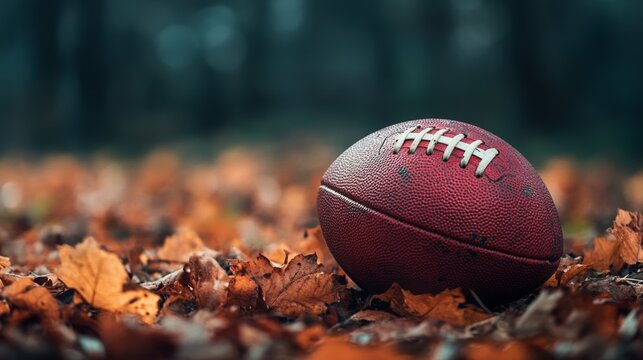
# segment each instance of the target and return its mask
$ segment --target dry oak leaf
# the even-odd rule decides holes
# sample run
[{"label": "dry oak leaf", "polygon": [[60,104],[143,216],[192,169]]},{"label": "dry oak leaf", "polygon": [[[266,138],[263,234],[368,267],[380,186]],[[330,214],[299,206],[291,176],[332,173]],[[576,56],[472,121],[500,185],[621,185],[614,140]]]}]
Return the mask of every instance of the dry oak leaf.
[{"label": "dry oak leaf", "polygon": [[643,262],[643,249],[641,248],[643,239],[643,216],[637,212],[629,212],[618,208],[617,214],[612,227],[609,231],[613,234],[618,245],[618,253],[621,259],[628,265],[633,265],[639,262]]},{"label": "dry oak leaf", "polygon": [[158,309],[159,296],[143,289],[129,290],[123,290],[128,282],[128,275],[118,256],[101,249],[96,241],[91,237],[87,237],[84,241],[74,247],[63,245],[59,247],[61,265],[54,271],[60,280],[69,287],[74,289],[90,304],[95,307],[114,312],[132,314],[137,316],[144,322],[148,324],[154,323]]},{"label": "dry oak leaf", "polygon": [[435,320],[441,320],[453,325],[464,326],[476,323],[491,318],[492,315],[484,312],[472,306],[460,306],[465,303],[465,298],[460,289],[448,289],[436,295],[427,294],[415,295],[409,291],[402,289],[398,284],[394,284],[384,293],[379,295],[375,295],[374,298],[390,303],[390,307],[393,312],[401,316],[407,316]]},{"label": "dry oak leaf", "polygon": [[57,302],[47,289],[38,285],[28,278],[23,278],[14,282],[10,285],[4,288],[0,294],[4,298],[8,300],[13,310],[17,310],[29,314],[37,314],[42,319],[48,321],[57,321],[60,317],[60,311]]},{"label": "dry oak leaf", "polygon": [[268,308],[283,316],[292,317],[305,313],[311,313],[317,315],[324,313],[327,309],[327,304],[339,302],[342,294],[346,287],[346,282],[344,277],[323,272],[323,265],[317,263],[317,258],[315,254],[309,255],[298,254],[284,267],[273,267],[269,259],[260,254],[255,260],[245,262],[237,261],[231,262],[231,270],[236,277],[250,276],[260,288],[263,301]]},{"label": "dry oak leaf", "polygon": [[180,228],[176,233],[166,238],[162,247],[158,253],[158,257],[162,260],[186,263],[189,260],[190,256],[201,251],[205,248],[205,245],[197,233],[190,229],[186,228]]}]

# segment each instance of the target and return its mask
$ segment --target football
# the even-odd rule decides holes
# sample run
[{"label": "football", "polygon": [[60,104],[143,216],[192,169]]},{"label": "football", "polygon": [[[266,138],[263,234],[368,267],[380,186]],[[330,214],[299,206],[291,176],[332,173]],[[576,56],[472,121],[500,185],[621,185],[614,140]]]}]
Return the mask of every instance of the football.
[{"label": "football", "polygon": [[557,268],[562,251],[562,235],[559,217],[550,194],[535,169],[518,151],[500,138],[474,125],[446,119],[421,119],[390,126],[367,136],[350,147],[333,162],[322,178],[317,201],[318,215],[323,235],[331,252],[348,276],[363,289],[370,292],[384,292],[393,282],[414,293],[436,293],[446,289],[459,288],[469,290],[484,301],[495,303],[516,299],[528,294],[545,282]]}]

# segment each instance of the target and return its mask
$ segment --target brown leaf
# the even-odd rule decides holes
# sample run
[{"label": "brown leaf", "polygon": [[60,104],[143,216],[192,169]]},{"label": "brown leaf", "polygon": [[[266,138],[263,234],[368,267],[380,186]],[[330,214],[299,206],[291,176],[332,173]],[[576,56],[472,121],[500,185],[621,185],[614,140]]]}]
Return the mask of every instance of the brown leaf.
[{"label": "brown leaf", "polygon": [[329,274],[322,271],[323,266],[317,263],[315,254],[305,256],[300,254],[295,257],[283,268],[273,267],[269,259],[261,255],[256,259],[249,262],[233,262],[231,268],[234,275],[239,276],[249,275],[260,287],[263,295],[263,299],[268,308],[284,316],[296,316],[308,312],[319,315],[325,312],[328,304],[340,301],[341,293],[345,288],[344,278],[334,274]]},{"label": "brown leaf", "polygon": [[0,257],[0,274],[3,274],[7,272],[11,266],[11,262],[9,257],[1,256]]},{"label": "brown leaf", "polygon": [[312,326],[308,327],[297,333],[294,337],[295,343],[302,349],[308,349],[317,342],[325,336],[326,330],[323,325],[317,324]]},{"label": "brown leaf", "polygon": [[327,338],[306,358],[309,360],[324,360],[328,359],[339,360],[383,360],[406,359],[412,359],[409,355],[403,354],[396,351],[395,347],[391,343],[372,346],[359,346],[349,342],[341,338]]},{"label": "brown leaf", "polygon": [[635,300],[637,297],[637,292],[633,285],[629,283],[624,279],[620,279],[614,276],[610,276],[599,280],[588,282],[583,286],[583,290],[587,293],[595,297],[610,299],[617,301],[622,301]]},{"label": "brown leaf", "polygon": [[617,214],[614,221],[614,226],[628,226],[637,231],[643,230],[643,216],[640,212],[630,211],[624,210],[619,208],[617,210]]},{"label": "brown leaf", "polygon": [[27,313],[25,315],[36,314],[43,320],[52,322],[60,319],[60,311],[57,302],[47,289],[36,284],[30,279],[24,278],[16,281],[3,289],[1,295],[9,301],[15,311],[16,309]]},{"label": "brown leaf", "polygon": [[387,321],[392,320],[396,318],[396,316],[388,312],[381,311],[375,310],[364,310],[356,313],[351,316],[348,320],[355,321],[376,322]]},{"label": "brown leaf", "polygon": [[228,276],[223,268],[210,256],[206,254],[198,254],[190,256],[186,269],[190,276],[190,283],[195,295],[199,308],[214,310],[224,303],[226,298],[226,289],[229,281]]},{"label": "brown leaf", "polygon": [[614,240],[603,237],[597,237],[594,242],[594,247],[591,253],[586,253],[584,259],[584,264],[588,265],[593,269],[600,272],[608,272],[613,268],[616,272],[624,265],[619,255],[618,243]]},{"label": "brown leaf", "polygon": [[641,249],[643,238],[642,222],[643,216],[639,213],[626,211],[618,208],[617,214],[612,227],[610,231],[614,236],[618,245],[618,253],[623,262],[629,265],[633,265],[643,260],[643,250]]},{"label": "brown leaf", "polygon": [[6,300],[2,299],[4,300],[0,300],[0,317],[4,316],[6,314],[10,313],[11,309],[9,305]]},{"label": "brown leaf", "polygon": [[588,265],[582,264],[579,263],[580,259],[575,259],[568,256],[563,256],[560,260],[559,266],[556,272],[549,278],[545,284],[546,287],[550,287],[567,286],[573,279],[584,275],[592,268]]},{"label": "brown leaf", "polygon": [[488,359],[501,360],[528,359],[540,359],[544,352],[543,350],[538,350],[524,343],[516,341],[512,341],[502,344],[497,344],[490,342],[484,342],[476,341],[467,345],[464,350],[465,358],[469,360],[484,360]]},{"label": "brown leaf", "polygon": [[569,284],[573,279],[585,275],[590,270],[589,266],[581,264],[575,264],[568,268],[569,269],[564,270],[560,282],[560,286],[565,286]]},{"label": "brown leaf", "polygon": [[619,243],[619,256],[627,265],[633,265],[643,260],[643,251],[641,251],[641,233],[637,233],[632,229],[625,227],[619,227],[612,230],[613,233]]},{"label": "brown leaf", "polygon": [[317,254],[319,262],[325,266],[327,270],[331,269],[337,265],[330,251],[327,246],[320,226],[315,227],[307,229],[304,234],[304,238],[308,240],[302,244],[302,253],[313,253]]},{"label": "brown leaf", "polygon": [[384,293],[373,297],[389,303],[392,311],[401,316],[408,316],[436,320],[441,320],[453,325],[464,326],[488,319],[493,316],[471,306],[467,306],[463,307],[460,305],[465,303],[465,299],[460,289],[452,289],[446,290],[436,295],[427,294],[415,295],[409,291],[402,289],[398,284],[394,284]]},{"label": "brown leaf", "polygon": [[522,336],[532,336],[549,327],[554,320],[551,314],[558,304],[563,295],[562,290],[558,289],[552,291],[542,291],[534,301],[529,306],[521,316],[517,320],[515,324],[516,333]]},{"label": "brown leaf", "polygon": [[143,289],[129,290],[123,290],[129,279],[124,267],[116,255],[102,250],[92,237],[89,237],[75,247],[64,245],[59,247],[61,264],[55,271],[61,281],[71,288],[75,289],[92,306],[114,312],[127,313],[136,315],[144,322],[150,324],[154,322],[158,309],[159,296]]},{"label": "brown leaf", "polygon": [[232,277],[229,283],[228,288],[227,299],[226,306],[237,306],[244,311],[252,312],[256,310],[261,310],[265,309],[265,305],[261,296],[260,288],[250,275],[243,275],[239,274]]},{"label": "brown leaf", "polygon": [[269,259],[272,263],[282,265],[286,265],[289,259],[298,254],[293,251],[286,243],[281,243],[274,246],[268,246],[262,254],[264,256]]},{"label": "brown leaf", "polygon": [[157,327],[148,327],[138,326],[134,323],[125,321],[110,314],[101,314],[98,323],[98,332],[104,344],[107,358],[116,359],[165,359],[170,358],[175,352],[177,348],[178,339],[171,334]]},{"label": "brown leaf", "polygon": [[174,234],[167,237],[161,249],[159,250],[158,255],[161,260],[180,262],[184,263],[188,261],[191,255],[203,250],[205,246],[203,242],[196,232],[187,228],[181,228]]}]

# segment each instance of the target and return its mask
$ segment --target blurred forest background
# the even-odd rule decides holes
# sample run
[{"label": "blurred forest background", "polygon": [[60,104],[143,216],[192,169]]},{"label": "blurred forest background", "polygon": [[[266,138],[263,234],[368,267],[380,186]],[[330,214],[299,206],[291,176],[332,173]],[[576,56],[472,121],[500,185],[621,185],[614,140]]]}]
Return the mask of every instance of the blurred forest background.
[{"label": "blurred forest background", "polygon": [[292,139],[315,139],[341,148],[386,125],[420,117],[444,117],[475,123],[505,138],[538,165],[554,154],[568,154],[577,159],[603,159],[634,169],[643,165],[641,134],[643,130],[643,2],[583,0],[567,1],[497,1],[465,0],[453,1],[387,0],[363,2],[294,0],[235,1],[24,0],[0,2],[0,154],[39,154],[53,152],[88,153],[103,151],[134,157],[160,145],[208,152],[234,144],[274,143]]}]

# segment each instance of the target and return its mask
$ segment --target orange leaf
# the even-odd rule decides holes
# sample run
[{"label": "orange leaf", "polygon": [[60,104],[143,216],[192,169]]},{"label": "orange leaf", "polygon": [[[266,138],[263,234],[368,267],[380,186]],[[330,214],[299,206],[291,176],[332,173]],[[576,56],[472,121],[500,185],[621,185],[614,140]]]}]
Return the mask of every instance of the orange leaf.
[{"label": "orange leaf", "polygon": [[467,345],[464,351],[466,359],[471,360],[484,360],[488,359],[501,360],[526,359],[535,358],[538,354],[533,352],[526,344],[515,341],[512,341],[504,344],[495,344],[488,342],[473,342]]},{"label": "orange leaf", "polygon": [[50,321],[57,321],[60,317],[60,313],[57,302],[47,289],[36,284],[31,279],[23,278],[16,281],[3,289],[0,295],[8,300],[11,304],[13,308],[21,311],[25,311],[31,314],[38,314],[43,320]]},{"label": "orange leaf", "polygon": [[643,260],[643,252],[641,249],[641,245],[643,238],[643,234],[641,220],[643,217],[638,212],[631,212],[620,209],[618,209],[617,214],[610,232],[614,235],[618,244],[618,252],[620,257],[626,264],[633,265],[642,260]]},{"label": "orange leaf", "polygon": [[161,249],[159,250],[158,255],[160,259],[177,262],[187,262],[190,256],[204,249],[205,245],[196,232],[187,228],[181,228],[174,234],[167,237]]},{"label": "orange leaf", "polygon": [[319,262],[324,265],[328,269],[336,265],[335,261],[327,246],[320,226],[314,228],[310,228],[305,231],[304,236],[308,241],[303,242],[302,246],[303,250],[302,253],[313,253],[317,254]]},{"label": "orange leaf", "polygon": [[643,254],[641,250],[641,233],[637,233],[632,229],[625,227],[620,227],[612,230],[612,233],[616,238],[619,245],[619,255],[622,260],[629,265],[633,265],[640,261]]},{"label": "orange leaf", "polygon": [[408,316],[436,320],[441,320],[454,325],[465,326],[488,319],[493,316],[471,306],[460,307],[465,303],[465,299],[460,289],[448,289],[434,296],[429,294],[414,295],[409,291],[402,289],[398,284],[394,284],[384,293],[373,297],[389,303],[392,311],[401,316]]},{"label": "orange leaf", "polygon": [[545,284],[546,287],[551,287],[566,286],[570,281],[579,276],[590,270],[592,268],[588,265],[584,264],[580,264],[578,260],[567,256],[563,256],[560,260],[559,266],[556,272],[549,278]]},{"label": "orange leaf", "polygon": [[592,269],[601,272],[606,272],[610,271],[612,266],[617,272],[623,266],[623,262],[619,256],[618,248],[618,244],[615,240],[611,240],[604,237],[597,237],[594,242],[594,247],[591,253],[586,254],[584,261],[585,264],[591,266]]},{"label": "orange leaf", "polygon": [[193,289],[199,308],[204,308],[214,310],[224,303],[226,296],[226,289],[228,285],[228,276],[225,271],[212,257],[206,254],[201,254],[197,255],[192,255],[189,259],[187,266],[189,271],[191,288]]},{"label": "orange leaf", "polygon": [[0,257],[0,274],[4,274],[5,273],[9,270],[11,266],[11,262],[9,257],[1,256]]},{"label": "orange leaf", "polygon": [[250,275],[237,275],[232,277],[229,283],[228,288],[226,306],[237,306],[245,311],[254,311],[266,308],[261,297],[260,288]]},{"label": "orange leaf", "polygon": [[323,266],[317,263],[316,255],[309,255],[305,256],[300,254],[295,257],[284,267],[273,267],[269,259],[262,255],[250,262],[233,262],[230,267],[235,277],[249,275],[258,284],[262,291],[264,301],[268,308],[284,316],[295,316],[308,312],[319,315],[326,311],[328,304],[338,302],[345,287],[345,281],[343,277],[333,274],[329,274],[322,271]]},{"label": "orange leaf", "polygon": [[158,311],[159,296],[143,289],[123,290],[129,279],[128,274],[117,255],[103,250],[93,238],[89,237],[75,247],[64,245],[59,247],[61,265],[54,271],[61,281],[71,288],[77,290],[84,300],[95,307],[104,309],[109,311],[127,313],[136,315],[144,322],[150,324],[154,322]]},{"label": "orange leaf", "polygon": [[412,359],[409,355],[402,354],[396,351],[392,343],[372,346],[359,346],[340,338],[327,338],[320,344],[321,345],[306,358],[309,360],[324,360],[328,359],[339,360],[379,360]]}]

